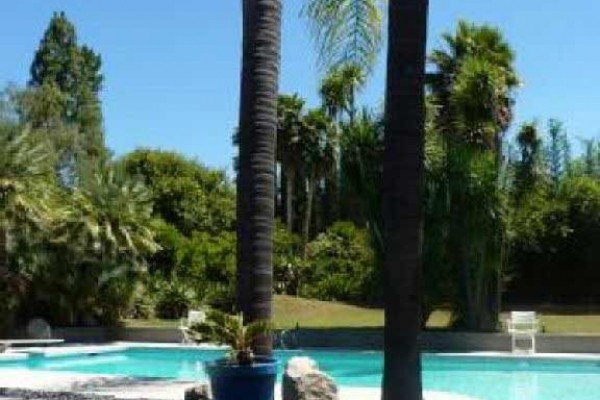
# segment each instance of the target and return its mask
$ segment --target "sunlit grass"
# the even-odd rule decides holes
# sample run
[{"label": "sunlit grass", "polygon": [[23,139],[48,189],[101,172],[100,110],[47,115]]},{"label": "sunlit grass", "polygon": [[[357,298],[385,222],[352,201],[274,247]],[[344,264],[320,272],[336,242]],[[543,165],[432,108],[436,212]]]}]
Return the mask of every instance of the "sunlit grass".
[{"label": "sunlit grass", "polygon": [[[382,327],[384,322],[383,310],[374,308],[361,307],[337,302],[329,302],[286,296],[275,296],[274,303],[274,321],[277,328],[288,329],[298,326],[302,328],[373,328]],[[540,315],[541,324],[545,333],[566,334],[600,334],[600,315],[562,315],[548,313]],[[149,320],[124,320],[125,326],[132,327],[144,327],[173,328],[179,326],[179,320],[147,319]],[[451,312],[444,310],[435,310],[428,320],[428,327],[440,329],[448,328],[451,318]],[[501,319],[505,320],[507,315],[503,314]]]}]

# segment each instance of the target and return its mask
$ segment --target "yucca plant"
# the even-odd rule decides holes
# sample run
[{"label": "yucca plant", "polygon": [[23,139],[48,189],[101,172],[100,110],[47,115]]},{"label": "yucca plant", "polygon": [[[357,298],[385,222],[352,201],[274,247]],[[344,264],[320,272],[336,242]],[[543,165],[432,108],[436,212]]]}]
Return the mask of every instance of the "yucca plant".
[{"label": "yucca plant", "polygon": [[193,340],[198,343],[209,343],[229,346],[230,350],[228,358],[229,362],[241,365],[249,365],[254,362],[255,356],[252,347],[254,341],[264,335],[269,335],[272,331],[272,324],[267,320],[258,320],[245,325],[241,314],[237,315],[230,315],[216,310],[212,310],[207,313],[205,321],[194,325],[190,329]]}]

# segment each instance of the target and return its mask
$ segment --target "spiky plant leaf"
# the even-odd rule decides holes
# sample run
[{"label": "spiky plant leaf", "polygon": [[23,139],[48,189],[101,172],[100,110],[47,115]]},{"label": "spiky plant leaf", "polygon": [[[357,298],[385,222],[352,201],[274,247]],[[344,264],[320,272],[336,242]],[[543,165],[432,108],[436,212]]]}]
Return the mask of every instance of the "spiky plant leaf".
[{"label": "spiky plant leaf", "polygon": [[193,340],[199,343],[210,343],[229,346],[231,350],[230,357],[240,363],[251,362],[253,358],[252,349],[252,345],[255,340],[262,335],[269,334],[272,330],[272,324],[268,321],[256,321],[244,326],[242,315],[230,315],[217,310],[208,310],[205,321],[193,325],[190,329]]}]

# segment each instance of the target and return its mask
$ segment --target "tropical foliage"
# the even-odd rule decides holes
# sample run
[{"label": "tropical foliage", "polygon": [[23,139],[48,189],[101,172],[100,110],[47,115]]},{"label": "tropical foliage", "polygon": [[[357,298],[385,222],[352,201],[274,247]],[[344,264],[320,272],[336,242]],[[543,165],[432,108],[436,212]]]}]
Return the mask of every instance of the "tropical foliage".
[{"label": "tropical foliage", "polygon": [[[207,306],[230,313],[240,311],[236,291],[241,275],[236,258],[242,248],[236,233],[249,227],[239,222],[253,211],[247,196],[235,196],[235,183],[243,194],[250,193],[251,156],[239,157],[236,183],[225,173],[173,152],[139,149],[115,159],[104,145],[99,98],[102,82],[100,56],[77,41],[75,29],[63,14],[54,15],[35,55],[28,87],[10,86],[0,94],[0,298],[0,329],[42,316],[55,325],[115,324],[125,317],[180,318],[192,307]],[[511,121],[519,82],[513,51],[498,28],[460,21],[455,31],[443,35],[441,44],[430,53],[425,88],[425,130],[422,208],[423,237],[422,324],[438,306],[451,309],[455,329],[494,330],[502,304],[589,304],[600,301],[597,286],[600,257],[595,245],[600,239],[600,146],[597,139],[575,144],[563,123],[530,121],[517,128]],[[381,16],[375,2],[313,1],[307,2],[305,14],[323,26],[314,34],[327,56],[316,105],[299,94],[279,94],[276,114],[269,113],[278,138],[270,161],[260,164],[264,171],[274,172],[274,184],[265,183],[260,202],[275,202],[272,259],[273,270],[272,289],[277,293],[379,306],[383,304],[385,229],[383,210],[385,141],[384,117],[376,107],[362,106],[360,99],[379,40],[374,36],[354,53],[339,53],[324,43],[345,32],[374,35]],[[343,9],[344,23],[318,20],[334,10],[352,6],[366,17],[352,20],[349,9]],[[237,143],[257,143],[247,137],[241,124]],[[254,248],[246,242],[246,253]]]}]

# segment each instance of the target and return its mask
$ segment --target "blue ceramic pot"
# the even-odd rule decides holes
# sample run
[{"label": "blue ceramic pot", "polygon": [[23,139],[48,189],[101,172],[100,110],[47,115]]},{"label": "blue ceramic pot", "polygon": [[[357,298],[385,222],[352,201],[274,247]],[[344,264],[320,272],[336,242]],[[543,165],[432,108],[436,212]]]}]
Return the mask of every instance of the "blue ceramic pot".
[{"label": "blue ceramic pot", "polygon": [[231,363],[226,360],[219,360],[205,364],[205,369],[209,376],[213,398],[215,400],[273,400],[277,369],[277,364],[274,359],[257,357],[252,365],[240,365]]}]

